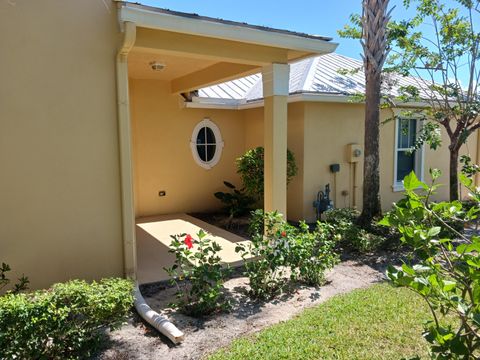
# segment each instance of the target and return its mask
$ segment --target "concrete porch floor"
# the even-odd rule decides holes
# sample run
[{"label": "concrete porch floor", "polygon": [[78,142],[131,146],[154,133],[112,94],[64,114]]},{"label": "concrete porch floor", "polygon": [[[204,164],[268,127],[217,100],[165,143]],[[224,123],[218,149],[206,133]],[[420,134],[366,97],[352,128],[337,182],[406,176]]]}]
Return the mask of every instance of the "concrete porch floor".
[{"label": "concrete porch floor", "polygon": [[208,237],[217,242],[221,247],[220,255],[222,262],[231,266],[238,266],[242,264],[242,258],[235,251],[235,243],[248,241],[241,237],[186,214],[174,214],[172,215],[163,215],[141,218],[137,219],[136,223],[137,265],[137,279],[140,284],[150,283],[169,279],[168,275],[162,268],[172,266],[175,258],[174,255],[168,252],[169,246],[172,240],[170,235],[186,233],[191,235],[195,238],[198,231],[201,229],[208,233]]}]

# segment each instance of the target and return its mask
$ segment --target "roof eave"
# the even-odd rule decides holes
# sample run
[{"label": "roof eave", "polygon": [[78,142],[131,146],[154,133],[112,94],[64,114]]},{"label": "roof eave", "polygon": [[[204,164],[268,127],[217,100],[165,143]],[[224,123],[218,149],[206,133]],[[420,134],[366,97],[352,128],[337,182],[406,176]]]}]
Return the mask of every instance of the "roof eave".
[{"label": "roof eave", "polygon": [[[186,108],[198,108],[219,109],[242,110],[253,108],[262,107],[264,103],[263,99],[257,99],[245,102],[245,100],[221,99],[194,97],[192,102],[184,102]],[[351,95],[341,94],[302,93],[289,94],[288,101],[289,103],[300,102],[312,102],[335,103],[362,104],[364,103],[355,101],[355,97]],[[394,108],[427,108],[428,104],[425,102],[404,102],[395,104]]]},{"label": "roof eave", "polygon": [[318,38],[313,38],[297,35],[242,26],[239,24],[226,23],[211,21],[200,18],[190,18],[167,13],[153,11],[142,5],[134,4],[123,2],[119,2],[119,10],[118,15],[121,23],[127,21],[135,23],[138,26],[152,29],[182,33],[247,43],[266,46],[275,47],[298,51],[311,53],[313,55],[331,53],[337,48],[338,44]]}]

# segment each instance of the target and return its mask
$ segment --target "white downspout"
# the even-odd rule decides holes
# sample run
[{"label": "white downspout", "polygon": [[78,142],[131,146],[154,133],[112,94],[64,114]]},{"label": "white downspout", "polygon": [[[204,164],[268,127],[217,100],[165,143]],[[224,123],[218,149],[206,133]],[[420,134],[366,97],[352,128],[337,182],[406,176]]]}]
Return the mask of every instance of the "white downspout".
[{"label": "white downspout", "polygon": [[133,168],[131,158],[130,119],[130,115],[128,83],[128,64],[127,60],[128,54],[135,43],[136,35],[136,25],[131,22],[124,22],[124,39],[117,55],[116,67],[117,87],[118,124],[120,155],[121,186],[122,194],[122,214],[124,261],[124,270],[125,276],[136,279],[136,255],[134,210],[133,189]]},{"label": "white downspout", "polygon": [[[125,276],[136,280],[136,267],[137,265],[136,252],[133,189],[133,168],[131,158],[131,135],[129,97],[128,66],[127,58],[130,51],[134,45],[136,38],[136,25],[132,22],[124,22],[124,40],[118,52],[116,63],[118,122],[120,157],[121,183],[122,197],[122,223],[124,258],[124,270]],[[135,287],[134,302],[136,310],[141,317],[176,344],[184,340],[184,334],[170,322],[159,314],[150,308],[141,294],[137,283]]]}]

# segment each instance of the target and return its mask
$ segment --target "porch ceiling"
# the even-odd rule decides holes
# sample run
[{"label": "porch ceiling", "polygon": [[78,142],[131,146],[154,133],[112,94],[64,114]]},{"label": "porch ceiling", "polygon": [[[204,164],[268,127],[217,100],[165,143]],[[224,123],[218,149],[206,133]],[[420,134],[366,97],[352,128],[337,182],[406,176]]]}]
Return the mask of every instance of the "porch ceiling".
[{"label": "porch ceiling", "polygon": [[[177,56],[159,52],[156,53],[139,50],[134,48],[129,54],[128,63],[129,76],[136,79],[153,79],[165,81],[172,81],[172,80],[200,70],[216,64],[214,60],[196,59],[191,57]],[[165,65],[164,70],[158,71],[154,71],[151,66],[151,62],[157,62]]]},{"label": "porch ceiling", "polygon": [[[171,82],[170,83],[172,93],[179,93],[186,92],[249,75],[260,71],[260,67],[254,65],[233,63],[189,56],[172,55],[171,53],[163,51],[148,51],[148,49],[141,49],[137,47],[132,49],[129,55],[128,62],[129,77],[136,79],[151,79]],[[158,63],[164,65],[163,69],[159,71],[152,69],[152,63]]]}]

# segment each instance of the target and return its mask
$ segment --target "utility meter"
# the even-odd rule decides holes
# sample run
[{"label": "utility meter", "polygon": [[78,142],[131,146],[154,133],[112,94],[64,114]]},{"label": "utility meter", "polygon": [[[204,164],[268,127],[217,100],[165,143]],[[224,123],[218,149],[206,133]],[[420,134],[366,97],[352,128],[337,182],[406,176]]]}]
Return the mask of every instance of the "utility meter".
[{"label": "utility meter", "polygon": [[363,150],[359,144],[348,144],[347,147],[347,156],[348,162],[353,163],[360,161],[361,158],[363,154]]}]

